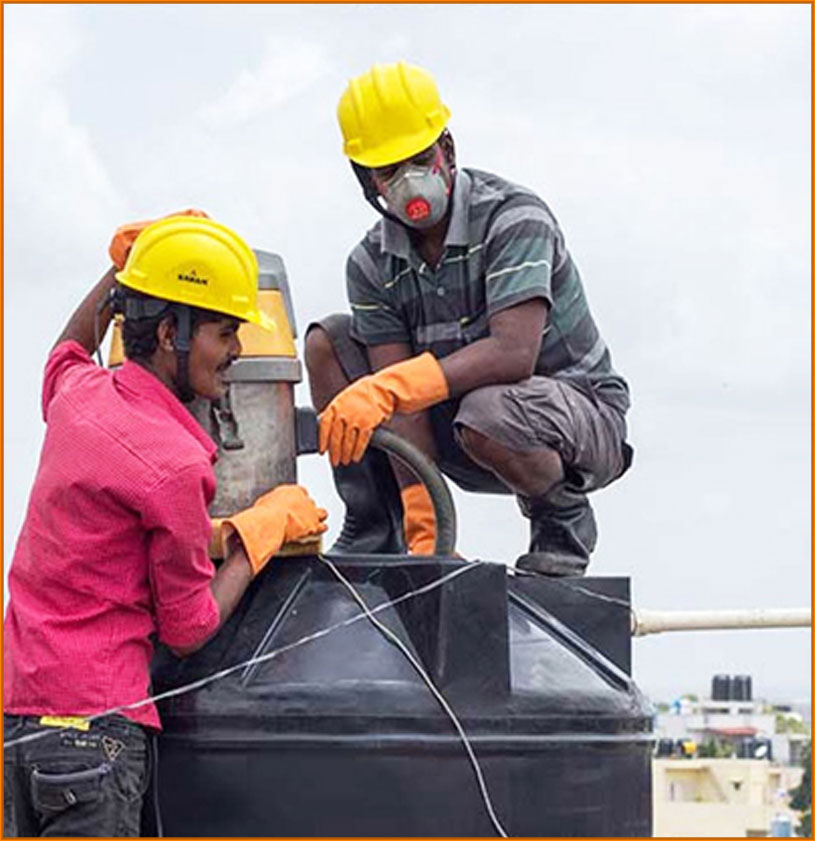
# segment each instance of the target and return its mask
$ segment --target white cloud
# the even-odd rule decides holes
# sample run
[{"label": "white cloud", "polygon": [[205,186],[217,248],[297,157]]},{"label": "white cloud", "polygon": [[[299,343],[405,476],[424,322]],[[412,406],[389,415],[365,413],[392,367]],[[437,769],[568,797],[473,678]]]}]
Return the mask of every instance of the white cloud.
[{"label": "white cloud", "polygon": [[81,47],[81,38],[66,9],[55,9],[53,14],[40,15],[34,9],[5,9],[4,70],[6,76],[4,89],[6,114],[13,113],[25,102],[29,100],[31,92],[53,85],[68,68]]},{"label": "white cloud", "polygon": [[14,241],[13,255],[21,259],[23,269],[42,258],[42,242],[47,239],[50,255],[66,267],[74,256],[99,248],[100,238],[109,231],[111,220],[123,213],[123,203],[98,155],[89,131],[72,118],[63,82],[81,56],[84,40],[66,10],[42,17],[32,8],[25,14],[7,14],[6,19],[5,114],[5,204],[14,211],[6,216],[6,238]]},{"label": "white cloud", "polygon": [[321,47],[316,44],[270,34],[266,40],[264,51],[257,68],[253,70],[243,69],[229,89],[199,112],[200,119],[211,125],[232,125],[244,123],[299,96],[329,71],[330,65]]}]

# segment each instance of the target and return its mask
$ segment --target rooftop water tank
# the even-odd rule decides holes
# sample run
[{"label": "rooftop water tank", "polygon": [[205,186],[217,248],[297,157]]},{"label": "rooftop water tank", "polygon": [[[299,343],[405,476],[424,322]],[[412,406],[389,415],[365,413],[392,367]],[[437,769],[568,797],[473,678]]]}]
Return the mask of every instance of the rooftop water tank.
[{"label": "rooftop water tank", "polygon": [[[377,629],[324,561],[315,557],[277,561],[259,576],[224,630],[196,655],[181,661],[161,650],[154,664],[154,690],[181,686],[260,655],[282,652],[161,703],[158,798],[164,834],[172,836],[488,836],[496,834],[462,742],[447,715],[402,652]],[[507,833],[514,836],[650,836],[651,830],[652,708],[630,678],[630,624],[627,578],[548,579],[510,575],[502,564],[469,563],[458,558],[334,557],[333,561],[370,607],[396,602],[376,615],[407,645],[457,714],[477,758],[494,811]]]},{"label": "rooftop water tank", "polygon": [[732,690],[731,699],[737,701],[752,701],[752,679],[750,675],[735,675],[732,679]]},{"label": "rooftop water tank", "polygon": [[731,700],[732,686],[730,675],[724,674],[718,674],[713,677],[712,682],[712,700],[717,701],[727,701]]}]

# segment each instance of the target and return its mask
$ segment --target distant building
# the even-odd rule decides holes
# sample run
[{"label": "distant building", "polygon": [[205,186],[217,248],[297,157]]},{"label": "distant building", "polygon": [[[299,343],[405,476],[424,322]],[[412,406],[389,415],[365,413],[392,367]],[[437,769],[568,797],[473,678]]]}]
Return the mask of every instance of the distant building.
[{"label": "distant building", "polygon": [[787,793],[800,783],[804,769],[773,764],[766,760],[734,759],[655,759],[653,765],[654,837],[767,837],[773,833],[773,824],[793,828],[798,820],[798,815],[789,809]]},{"label": "distant building", "polygon": [[711,698],[698,701],[682,698],[657,715],[655,723],[656,749],[653,768],[654,836],[659,837],[760,837],[791,834],[799,816],[788,808],[788,792],[800,783],[804,769],[796,765],[809,738],[801,716],[789,710],[780,710],[752,700],[752,682],[749,676],[717,676],[713,680]]},{"label": "distant building", "polygon": [[[713,698],[694,701],[684,698],[676,700],[666,712],[657,714],[655,725],[658,756],[683,755],[682,742],[695,743],[695,753],[700,756],[769,759],[783,765],[799,764],[804,746],[810,737],[801,715],[769,706],[763,701],[754,701],[752,697],[752,682],[749,676],[734,676],[729,685],[725,679],[730,676],[717,675],[713,680]],[[738,693],[732,691],[732,686],[741,687]],[[798,723],[799,727],[790,727],[790,723]],[[733,698],[734,693],[742,697]]]}]

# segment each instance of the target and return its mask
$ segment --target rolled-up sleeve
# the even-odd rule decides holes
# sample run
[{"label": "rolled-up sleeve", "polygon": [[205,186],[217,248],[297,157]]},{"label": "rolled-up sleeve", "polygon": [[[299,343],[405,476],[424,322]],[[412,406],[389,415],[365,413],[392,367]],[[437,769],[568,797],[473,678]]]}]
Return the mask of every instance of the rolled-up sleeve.
[{"label": "rolled-up sleeve", "polygon": [[43,419],[47,422],[48,407],[56,395],[77,373],[92,370],[96,367],[87,350],[80,344],[72,339],[60,343],[53,348],[48,358],[44,373],[41,400]]},{"label": "rolled-up sleeve", "polygon": [[551,308],[553,301],[551,279],[556,256],[555,249],[557,234],[544,207],[528,197],[521,197],[515,203],[507,205],[492,223],[485,242],[487,259],[485,277],[488,315],[490,315],[533,298],[543,298]]},{"label": "rolled-up sleeve", "polygon": [[149,574],[159,639],[169,647],[187,647],[201,644],[218,628],[219,610],[210,588],[214,568],[207,551],[211,528],[207,507],[214,493],[214,475],[207,464],[195,464],[178,471],[151,488],[146,498],[142,513],[143,523],[148,533]]}]

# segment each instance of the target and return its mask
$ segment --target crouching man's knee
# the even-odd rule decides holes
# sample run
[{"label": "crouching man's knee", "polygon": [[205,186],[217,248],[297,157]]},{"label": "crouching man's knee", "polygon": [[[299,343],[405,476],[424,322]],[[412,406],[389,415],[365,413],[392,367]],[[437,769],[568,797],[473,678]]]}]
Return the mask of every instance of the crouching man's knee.
[{"label": "crouching man's knee", "polygon": [[459,444],[468,456],[478,465],[493,472],[501,479],[517,494],[528,496],[542,496],[564,478],[563,464],[559,454],[553,449],[540,447],[527,451],[519,451],[495,440],[469,426],[459,425],[457,431]]},{"label": "crouching man's knee", "polygon": [[304,360],[310,379],[319,378],[321,373],[326,367],[337,363],[331,339],[325,330],[317,325],[310,327],[305,337],[304,354]]}]

